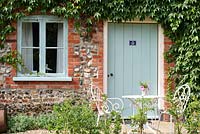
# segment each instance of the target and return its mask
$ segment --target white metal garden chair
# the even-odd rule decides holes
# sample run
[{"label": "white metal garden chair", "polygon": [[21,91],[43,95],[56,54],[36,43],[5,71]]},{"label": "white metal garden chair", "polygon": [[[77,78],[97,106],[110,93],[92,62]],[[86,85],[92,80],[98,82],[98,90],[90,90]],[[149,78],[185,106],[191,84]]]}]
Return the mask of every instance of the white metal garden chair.
[{"label": "white metal garden chair", "polygon": [[[188,84],[184,84],[184,85],[178,87],[174,94],[173,99],[173,103],[176,104],[177,108],[176,114],[177,113],[181,115],[183,115],[184,112],[186,108],[188,101],[190,97],[190,88]],[[170,115],[170,113],[166,110],[159,110],[160,112],[159,120],[158,125],[158,129],[159,131],[159,127],[162,115],[164,114],[168,114],[170,117],[171,129],[172,131],[172,115]]]},{"label": "white metal garden chair", "polygon": [[92,86],[91,87],[91,96],[93,103],[94,101],[97,109],[98,114],[97,121],[97,126],[99,122],[99,121],[102,116],[109,116],[109,115],[112,111],[119,112],[121,115],[121,111],[122,112],[124,107],[124,103],[123,103],[122,99],[118,98],[106,98],[106,97],[98,87]]}]

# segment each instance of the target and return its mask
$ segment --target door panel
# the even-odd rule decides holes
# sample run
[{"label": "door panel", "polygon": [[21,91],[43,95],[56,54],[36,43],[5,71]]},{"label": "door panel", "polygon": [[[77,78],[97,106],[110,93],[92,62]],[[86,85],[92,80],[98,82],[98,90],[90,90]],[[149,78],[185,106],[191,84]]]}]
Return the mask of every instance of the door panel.
[{"label": "door panel", "polygon": [[[114,97],[121,97],[121,94],[123,94],[123,85],[121,81],[123,81],[123,71],[122,71],[124,66],[123,65],[123,53],[120,51],[123,51],[123,45],[119,45],[117,46],[115,45],[115,54],[114,58],[115,63],[114,70],[115,70],[114,72],[114,76],[112,78],[114,79],[115,85],[116,86],[114,86],[116,90],[114,90],[115,92]],[[123,44],[123,39],[120,38],[123,37],[123,24],[119,24],[116,29],[115,34],[115,44],[119,44]]]},{"label": "door panel", "polygon": [[[108,97],[120,97],[124,95],[140,95],[141,93],[139,83],[141,81],[145,81],[150,85],[150,89],[149,93],[153,95],[157,95],[157,24],[138,24],[116,23],[109,23],[108,28],[108,80]],[[124,117],[130,116],[133,111],[130,108],[131,103],[127,100],[124,100],[125,104]],[[112,72],[113,76],[110,75]]]},{"label": "door panel", "polygon": [[115,60],[114,62],[115,56],[115,34],[111,34],[111,33],[115,33],[115,24],[111,24],[113,23],[109,24],[108,30],[110,34],[109,33],[109,37],[108,44],[111,44],[109,45],[108,46],[108,50],[109,50],[108,54],[109,60],[108,58],[109,62],[108,69],[109,71],[107,75],[108,75],[108,82],[109,80],[108,84],[109,82],[108,87],[108,91],[107,89],[108,95],[109,97],[113,97],[115,96],[114,91],[115,87],[114,86],[114,79],[110,77],[110,73],[115,73],[114,70],[115,72],[114,66],[115,68]]}]

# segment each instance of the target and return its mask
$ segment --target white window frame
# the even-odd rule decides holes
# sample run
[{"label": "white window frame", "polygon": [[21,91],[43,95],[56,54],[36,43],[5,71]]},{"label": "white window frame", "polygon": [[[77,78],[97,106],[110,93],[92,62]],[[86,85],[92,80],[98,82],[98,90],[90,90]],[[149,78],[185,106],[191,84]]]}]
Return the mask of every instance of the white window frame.
[{"label": "white window frame", "polygon": [[[39,22],[39,39],[40,37],[39,44],[39,52],[42,57],[40,55],[39,62],[39,69],[41,72],[41,74],[39,75],[33,73],[33,74],[27,73],[29,74],[23,74],[19,71],[17,72],[17,76],[12,78],[15,81],[72,81],[72,77],[68,77],[67,67],[68,61],[68,27],[67,23],[68,24],[66,19],[60,18],[56,16],[38,15],[34,15],[36,16],[30,16],[24,17],[17,22],[17,48],[19,53],[21,53],[22,47],[22,23],[25,22]],[[46,24],[49,23],[54,23],[52,22],[59,23],[63,23],[63,44],[64,49],[63,56],[63,60],[64,64],[63,69],[63,73],[45,73],[45,69],[46,57],[45,53],[46,49],[45,43],[46,39]]]}]

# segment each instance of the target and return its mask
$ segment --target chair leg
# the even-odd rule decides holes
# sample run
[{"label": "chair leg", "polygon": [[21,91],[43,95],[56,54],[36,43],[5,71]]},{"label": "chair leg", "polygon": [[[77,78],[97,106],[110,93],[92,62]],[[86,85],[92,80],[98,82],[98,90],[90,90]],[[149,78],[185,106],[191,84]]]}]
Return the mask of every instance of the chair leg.
[{"label": "chair leg", "polygon": [[162,117],[162,113],[160,113],[160,114],[157,127],[157,134],[159,134],[160,130],[159,130],[161,118]]},{"label": "chair leg", "polygon": [[98,114],[97,121],[97,125],[96,123],[97,127],[100,119],[100,115]]},{"label": "chair leg", "polygon": [[170,115],[170,128],[168,129],[170,129],[172,134],[174,133],[173,124],[172,119],[172,115]]},{"label": "chair leg", "polygon": [[122,119],[122,124],[125,125],[125,119],[124,118],[120,118]]}]

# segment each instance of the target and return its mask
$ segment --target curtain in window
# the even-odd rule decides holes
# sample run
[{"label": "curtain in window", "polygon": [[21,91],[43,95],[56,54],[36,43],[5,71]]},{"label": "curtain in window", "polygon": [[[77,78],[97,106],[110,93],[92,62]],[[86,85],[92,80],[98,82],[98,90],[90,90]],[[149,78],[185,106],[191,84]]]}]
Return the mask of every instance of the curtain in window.
[{"label": "curtain in window", "polygon": [[57,53],[57,66],[56,69],[57,67],[56,73],[62,73],[63,71],[63,49],[64,51],[63,46],[63,24],[58,24],[58,28],[57,43],[57,48],[58,46]]},{"label": "curtain in window", "polygon": [[24,61],[25,64],[27,68],[31,71],[33,71],[33,47],[32,49],[33,45],[33,36],[32,23],[22,23],[22,54]]}]

